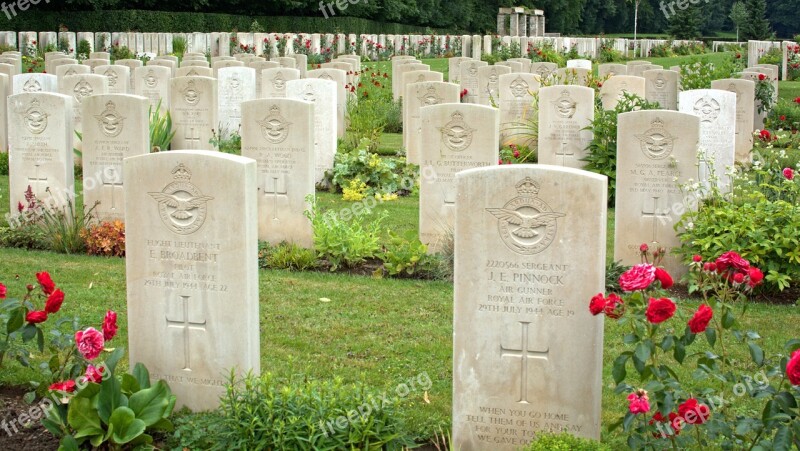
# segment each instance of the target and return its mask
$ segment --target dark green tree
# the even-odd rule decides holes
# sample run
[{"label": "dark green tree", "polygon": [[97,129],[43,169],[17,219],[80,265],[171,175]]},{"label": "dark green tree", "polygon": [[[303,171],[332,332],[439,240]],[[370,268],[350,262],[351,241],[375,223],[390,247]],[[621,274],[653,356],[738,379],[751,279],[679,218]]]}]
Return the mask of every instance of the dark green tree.
[{"label": "dark green tree", "polygon": [[685,9],[675,8],[676,13],[669,18],[669,26],[667,31],[670,36],[676,39],[681,39],[690,40],[700,38],[700,28],[702,21],[700,14],[700,8],[691,5]]},{"label": "dark green tree", "polygon": [[767,9],[766,0],[746,0],[745,4],[748,14],[748,20],[741,31],[741,40],[768,40],[773,34],[768,20],[766,17],[766,11]]}]

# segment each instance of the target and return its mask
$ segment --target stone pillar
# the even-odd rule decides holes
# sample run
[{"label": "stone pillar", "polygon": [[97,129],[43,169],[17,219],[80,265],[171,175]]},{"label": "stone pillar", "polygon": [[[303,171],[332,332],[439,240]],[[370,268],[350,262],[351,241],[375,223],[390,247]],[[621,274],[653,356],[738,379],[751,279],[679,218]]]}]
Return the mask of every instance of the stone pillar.
[{"label": "stone pillar", "polygon": [[503,36],[507,35],[508,31],[506,27],[507,15],[501,13],[497,15],[497,32],[499,36]]},{"label": "stone pillar", "polygon": [[534,37],[539,36],[538,27],[538,16],[534,15],[530,15],[528,19],[529,19],[529,25],[528,36],[530,37]]},{"label": "stone pillar", "polygon": [[472,58],[479,60],[481,59],[482,51],[482,37],[479,35],[472,35]]},{"label": "stone pillar", "polygon": [[520,17],[518,13],[513,13],[509,16],[511,17],[510,24],[510,35],[513,36],[518,36],[519,34],[519,19]]},{"label": "stone pillar", "polygon": [[539,16],[539,27],[538,25],[539,31],[539,35],[541,36],[545,36],[546,32],[545,25],[545,16],[543,16],[545,15]]},{"label": "stone pillar", "polygon": [[519,33],[516,35],[512,35],[515,36],[528,36],[527,32],[528,24],[528,17],[530,17],[526,14],[522,14],[521,16]]}]

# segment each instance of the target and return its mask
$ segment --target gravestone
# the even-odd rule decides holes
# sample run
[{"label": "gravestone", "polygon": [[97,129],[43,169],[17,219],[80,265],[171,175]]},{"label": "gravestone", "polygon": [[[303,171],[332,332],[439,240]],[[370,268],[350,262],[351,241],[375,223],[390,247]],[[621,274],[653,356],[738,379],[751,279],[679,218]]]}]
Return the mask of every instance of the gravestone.
[{"label": "gravestone", "polygon": [[217,80],[209,77],[181,77],[170,80],[170,112],[175,134],[171,142],[171,149],[214,150],[214,146],[208,142],[213,138],[213,130],[219,129],[217,103]]},{"label": "gravestone", "polygon": [[[759,108],[762,103],[760,100],[756,100],[754,95],[754,107],[753,111],[754,119],[754,130],[761,130],[765,127],[766,111],[759,112]],[[755,72],[743,72],[739,74],[742,80],[746,80],[754,82],[754,93],[755,91],[755,87],[759,81],[759,73]]]},{"label": "gravestone", "polygon": [[110,64],[110,61],[105,59],[87,59],[82,62],[82,64],[88,66],[92,71],[92,73],[96,73],[95,69],[98,67],[108,65]]},{"label": "gravestone", "polygon": [[534,149],[538,144],[531,134],[531,126],[525,125],[536,121],[538,112],[534,106],[534,94],[538,92],[540,85],[538,78],[534,74],[526,73],[513,73],[500,76],[500,101],[499,105],[500,119],[500,141],[503,146],[511,144],[527,146]]},{"label": "gravestone", "polygon": [[57,85],[57,91],[61,93],[63,77],[73,75],[83,75],[91,73],[91,69],[87,66],[80,64],[70,64],[66,65],[61,65],[56,68],[55,74],[58,80]]},{"label": "gravestone", "polygon": [[752,151],[754,144],[753,130],[755,105],[755,83],[749,80],[735,79],[721,79],[712,81],[711,88],[731,92],[736,94],[735,159],[736,162],[752,162]]},{"label": "gravestone", "polygon": [[256,184],[256,162],[248,158],[216,152],[194,151],[169,151],[128,158],[124,161],[125,208],[128,214],[126,226],[126,264],[129,358],[131,366],[141,362],[149,369],[151,379],[165,379],[177,399],[176,408],[185,406],[194,411],[215,410],[225,392],[226,377],[232,370],[240,377],[249,371],[258,374],[260,367]]},{"label": "gravestone", "polygon": [[612,77],[605,81],[600,89],[600,95],[603,109],[608,110],[612,110],[616,107],[618,103],[623,97],[623,93],[633,94],[643,98],[645,97],[645,79],[641,77],[622,75],[618,75]]},{"label": "gravestone", "polygon": [[[417,95],[416,90],[409,90],[409,85],[427,82],[443,82],[443,74],[435,71],[412,71],[404,73],[403,88],[402,116],[403,130],[403,147],[408,151],[412,139],[411,134],[414,127],[408,127],[409,123],[410,108],[412,103],[418,110],[420,107],[419,99],[406,99],[406,95],[414,96]],[[419,111],[414,112],[418,118]],[[455,103],[459,103],[457,99]]]},{"label": "gravestone", "polygon": [[646,80],[645,89],[645,99],[650,102],[658,102],[662,109],[671,110],[678,110],[678,95],[679,73],[671,70],[655,69],[657,70],[648,70],[643,72],[643,76]]},{"label": "gravestone", "polygon": [[286,98],[286,82],[300,79],[300,71],[296,69],[279,68],[265,69],[261,71],[261,80],[262,84],[260,89],[261,93],[261,98]]},{"label": "gravestone", "polygon": [[[394,78],[397,77],[398,79],[398,94],[401,99],[404,93],[405,86],[403,83],[405,79],[404,77],[406,73],[414,71],[430,71],[430,66],[415,61],[413,62],[399,65],[397,74],[393,74],[393,85],[394,83]],[[351,85],[355,86],[357,83],[351,81]]]},{"label": "gravestone", "polygon": [[593,68],[592,61],[583,59],[577,59],[573,60],[568,60],[566,64],[566,68],[576,68],[585,69],[591,71]]},{"label": "gravestone", "polygon": [[262,98],[266,97],[263,93],[262,89],[263,87],[263,70],[276,68],[280,68],[280,65],[278,63],[269,61],[252,61],[247,63],[247,67],[251,67],[255,70],[256,78],[256,92],[257,98]]},{"label": "gravestone", "polygon": [[697,179],[696,155],[700,132],[700,121],[698,116],[667,110],[646,110],[620,114],[618,118],[618,138],[616,196],[614,260],[626,265],[641,264],[640,245],[646,242],[652,250],[662,247],[668,251],[662,264],[677,281],[687,270],[670,250],[681,244],[673,227],[686,210],[679,186]]},{"label": "gravestone", "polygon": [[598,67],[598,76],[601,80],[605,78],[610,76],[627,75],[627,66],[623,64],[605,63],[607,64],[600,64]]},{"label": "gravestone", "polygon": [[[705,156],[713,161],[713,171],[718,181],[717,186],[723,193],[728,191],[731,183],[728,174],[735,161],[736,94],[726,91],[711,89],[682,91],[679,96],[679,111],[690,114],[694,114],[700,118],[700,137],[699,144],[705,151]],[[701,161],[699,179],[709,185],[711,172],[710,161]]]},{"label": "gravestone", "polygon": [[459,85],[452,83],[444,83],[440,81],[424,81],[407,85],[403,105],[405,110],[404,135],[404,145],[406,149],[406,158],[409,163],[420,164],[420,150],[422,146],[421,135],[421,108],[429,106],[450,103],[459,103]]},{"label": "gravestone", "polygon": [[526,73],[530,73],[531,72],[531,68],[532,62],[530,59],[526,58],[511,58],[507,61],[512,62],[517,62],[521,64],[522,64],[522,72]]},{"label": "gravestone", "polygon": [[189,66],[187,67],[183,67],[176,69],[175,73],[175,77],[194,76],[213,77],[213,70],[209,68],[205,67],[199,67]]},{"label": "gravestone", "polygon": [[72,117],[74,97],[53,93],[38,92],[12,95],[7,98],[9,162],[9,186],[10,212],[17,212],[19,202],[26,206],[25,193],[29,185],[36,197],[47,205],[60,208],[74,199],[73,137],[74,133]]},{"label": "gravestone", "polygon": [[0,74],[0,118],[5,118],[0,121],[0,153],[8,153],[8,130],[7,99],[10,90],[9,81],[10,83],[9,77],[5,74]]},{"label": "gravestone", "polygon": [[469,59],[471,60],[462,61],[460,65],[460,85],[462,92],[466,89],[466,93],[461,98],[461,103],[478,103],[480,90],[479,83],[479,68],[488,66],[488,63],[482,61]]},{"label": "gravestone", "polygon": [[448,81],[451,83],[460,84],[460,66],[461,62],[470,60],[470,58],[462,57],[452,57],[448,59]]},{"label": "gravestone", "polygon": [[465,171],[457,174],[454,287],[453,422],[453,449],[476,450],[518,450],[533,440],[538,432],[564,432],[581,437],[598,440],[601,432],[601,395],[603,364],[603,317],[593,317],[585,305],[594,294],[604,291],[606,255],[607,177],[576,169],[541,165],[514,165]]},{"label": "gravestone", "polygon": [[105,52],[99,51],[101,52],[90,52],[89,57],[91,59],[101,59],[110,60],[111,56],[109,52]]},{"label": "gravestone", "polygon": [[296,60],[295,68],[300,71],[301,78],[305,78],[308,67],[308,56],[304,54],[296,53],[291,56]]},{"label": "gravestone", "polygon": [[347,85],[348,87],[348,77],[345,71],[341,69],[325,68],[307,71],[306,79],[320,79],[332,81],[336,83],[337,121],[337,137],[341,138],[345,136],[346,126],[345,120],[348,97]]},{"label": "gravestone", "polygon": [[55,75],[39,73],[27,73],[13,76],[13,87],[12,94],[17,94],[25,92],[29,93],[40,92],[50,92],[54,93],[58,92],[58,79]]},{"label": "gravestone", "polygon": [[96,74],[81,75],[65,76],[63,79],[63,90],[59,93],[73,97],[72,105],[73,109],[72,117],[74,130],[81,134],[82,130],[82,124],[81,105],[83,100],[89,96],[108,93],[108,80],[105,76]]},{"label": "gravestone", "polygon": [[124,197],[124,184],[122,168],[124,158],[149,153],[150,136],[149,131],[148,101],[144,97],[120,94],[107,94],[88,97],[82,104],[82,115],[85,119],[84,129],[82,139],[83,187],[84,205],[90,207],[99,202],[94,210],[94,215],[101,221],[125,220]]},{"label": "gravestone", "polygon": [[292,69],[296,69],[296,61],[294,58],[290,57],[278,57],[270,60],[276,62],[280,65],[280,67]]},{"label": "gravestone", "polygon": [[209,68],[211,67],[210,63],[204,59],[200,60],[183,60],[180,65],[180,68],[192,67]]},{"label": "gravestone", "polygon": [[594,90],[583,86],[569,86],[556,85],[539,89],[539,108],[538,123],[540,131],[538,135],[538,163],[543,164],[548,164],[578,168],[584,167],[587,162],[581,161],[587,154],[586,149],[593,136],[591,130],[584,130],[590,125],[594,118]]},{"label": "gravestone", "polygon": [[222,61],[212,63],[212,70],[213,68],[215,78],[219,78],[219,70],[221,69],[237,67],[246,67],[245,63],[240,61],[232,60],[226,60]]},{"label": "gravestone", "polygon": [[662,70],[665,68],[660,65],[646,64],[648,65],[643,64],[637,65],[629,66],[628,71],[628,75],[637,76],[642,77],[645,71],[652,70]]},{"label": "gravestone", "polygon": [[333,166],[337,143],[337,105],[336,94],[337,84],[329,79],[309,79],[291,80],[287,82],[286,95],[288,99],[302,100],[313,103],[314,125],[315,182],[320,183],[324,180],[325,172],[331,170]]},{"label": "gravestone", "polygon": [[485,66],[478,68],[478,83],[479,87],[478,98],[478,103],[482,105],[493,106],[499,105],[500,99],[500,83],[499,85],[500,75],[511,74],[511,69],[507,67],[493,65],[495,66]]},{"label": "gravestone", "polygon": [[121,60],[115,60],[114,64],[128,67],[130,69],[130,73],[134,75],[130,80],[129,92],[135,92],[135,77],[136,69],[144,66],[141,60],[135,59],[123,59]]},{"label": "gravestone", "polygon": [[126,66],[116,65],[97,66],[94,71],[97,74],[105,76],[108,78],[108,94],[127,94],[130,84],[131,70]]},{"label": "gravestone", "polygon": [[521,63],[517,62],[507,61],[503,61],[505,62],[499,62],[494,65],[500,66],[504,66],[507,67],[511,69],[511,73],[522,73],[523,71],[523,66]]},{"label": "gravestone", "polygon": [[536,62],[531,64],[530,72],[539,76],[543,80],[547,79],[553,76],[558,69],[558,65],[554,63],[542,62]]},{"label": "gravestone", "polygon": [[447,245],[447,241],[452,238],[455,215],[456,194],[455,175],[462,170],[480,167],[496,165],[499,157],[499,114],[497,109],[481,105],[467,104],[441,104],[421,108],[420,120],[422,127],[420,153],[419,236],[421,242],[427,245],[429,253],[441,252]]},{"label": "gravestone", "polygon": [[134,74],[135,82],[135,94],[147,98],[154,111],[160,104],[160,111],[162,114],[169,110],[170,104],[170,72],[169,68],[160,66],[145,66],[137,68]]},{"label": "gravestone", "polygon": [[218,108],[220,124],[220,133],[224,130],[231,132],[239,131],[241,124],[241,103],[250,100],[254,100],[256,95],[255,80],[255,69],[244,67],[227,67],[218,70],[217,74],[218,90]]},{"label": "gravestone", "polygon": [[170,60],[163,60],[158,59],[152,60],[147,62],[146,66],[161,66],[169,68],[171,76],[174,76],[175,72],[177,68],[177,63]]},{"label": "gravestone", "polygon": [[[313,248],[313,231],[310,220],[303,213],[311,208],[306,198],[315,194],[314,138],[313,104],[304,101],[289,99],[270,98],[244,102],[242,106],[242,155],[257,160],[259,240],[276,244],[286,241],[307,248]],[[296,69],[279,69],[298,72]]]}]

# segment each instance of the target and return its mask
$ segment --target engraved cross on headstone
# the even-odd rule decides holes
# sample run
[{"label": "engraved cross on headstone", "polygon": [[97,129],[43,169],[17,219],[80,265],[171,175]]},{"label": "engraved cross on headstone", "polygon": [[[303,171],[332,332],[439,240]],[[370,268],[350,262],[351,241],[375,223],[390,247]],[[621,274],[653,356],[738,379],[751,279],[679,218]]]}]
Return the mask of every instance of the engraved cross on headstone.
[{"label": "engraved cross on headstone", "polygon": [[107,167],[103,172],[103,186],[110,190],[111,196],[111,210],[117,210],[117,198],[116,193],[119,192],[119,200],[122,201],[123,184],[119,172],[113,167]]},{"label": "engraved cross on headstone", "polygon": [[527,384],[528,378],[528,359],[533,359],[548,360],[549,356],[549,347],[543,351],[533,351],[528,348],[528,334],[530,322],[520,321],[521,327],[521,345],[519,349],[507,348],[500,346],[501,352],[501,357],[512,357],[521,359],[520,392],[520,396],[519,403],[529,403],[528,398]]},{"label": "engraved cross on headstone", "polygon": [[574,151],[570,148],[568,148],[569,143],[566,141],[562,141],[560,148],[556,150],[555,154],[562,157],[562,166],[566,166],[566,161],[567,157],[574,158]]},{"label": "engraved cross on headstone", "polygon": [[195,128],[190,128],[188,133],[185,134],[184,139],[189,142],[189,150],[195,150],[199,148],[200,138],[199,134]]},{"label": "engraved cross on headstone", "polygon": [[645,208],[642,209],[642,217],[646,218],[651,217],[653,221],[653,235],[652,242],[657,242],[658,218],[669,218],[670,209],[668,207],[659,211],[659,201],[660,197],[653,196],[653,208],[649,210]]},{"label": "engraved cross on headstone", "polygon": [[455,207],[456,200],[456,196],[455,191],[451,189],[443,188],[443,202],[444,206],[449,207]]},{"label": "engraved cross on headstone", "polygon": [[[33,193],[37,196],[42,196],[46,192],[48,179],[47,177],[41,177],[39,174],[39,167],[38,163],[35,167],[35,177],[28,177],[28,183],[32,188]],[[40,190],[37,185],[43,185]]]},{"label": "engraved cross on headstone", "polygon": [[277,220],[279,219],[277,214],[279,197],[283,197],[288,199],[284,176],[266,175],[265,180],[264,195],[273,199],[273,220]]},{"label": "engraved cross on headstone", "polygon": [[179,297],[182,302],[182,314],[180,319],[173,320],[166,316],[167,327],[177,328],[181,328],[183,333],[184,349],[184,370],[191,370],[190,348],[190,342],[189,338],[190,330],[197,330],[206,331],[206,322],[205,318],[202,322],[191,322],[189,316],[189,302],[190,296],[181,295]]}]

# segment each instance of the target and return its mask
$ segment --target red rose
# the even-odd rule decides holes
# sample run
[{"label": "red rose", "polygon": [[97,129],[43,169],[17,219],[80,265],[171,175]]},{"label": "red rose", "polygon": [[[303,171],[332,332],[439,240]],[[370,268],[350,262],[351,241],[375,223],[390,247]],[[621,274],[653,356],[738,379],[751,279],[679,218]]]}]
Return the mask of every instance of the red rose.
[{"label": "red rose", "polygon": [[642,243],[639,249],[641,253],[645,253],[649,250],[649,246],[645,243]]},{"label": "red rose", "polygon": [[674,302],[667,298],[659,298],[661,299],[650,298],[646,312],[646,317],[648,321],[654,324],[658,324],[669,319],[674,315],[676,308]]},{"label": "red rose", "polygon": [[55,285],[50,276],[48,272],[41,272],[36,274],[37,279],[45,295],[49,295],[55,290]]},{"label": "red rose", "polygon": [[90,364],[87,367],[84,377],[82,379],[84,383],[88,382],[99,383],[102,381],[105,370],[104,366],[95,367]]},{"label": "red rose", "polygon": [[[591,314],[595,316],[603,312],[605,305],[605,299],[602,293],[599,293],[592,297],[590,301],[589,309]],[[499,163],[502,164],[502,159]]]},{"label": "red rose", "polygon": [[47,320],[47,311],[30,311],[26,316],[26,321],[30,324],[36,324],[41,323]]},{"label": "red rose", "polygon": [[79,350],[85,359],[91,360],[97,357],[102,352],[104,345],[103,335],[94,328],[90,327],[83,331],[77,331],[75,334],[75,339],[78,350]]},{"label": "red rose", "polygon": [[786,120],[786,116],[784,115],[782,115],[778,118],[782,121],[785,121]]},{"label": "red rose", "polygon": [[60,289],[56,289],[48,298],[45,305],[45,310],[48,314],[52,314],[57,313],[60,309],[64,299],[65,295]]},{"label": "red rose", "polygon": [[663,289],[667,289],[671,287],[674,283],[672,278],[667,271],[661,268],[656,268],[655,273],[655,278],[660,282]]},{"label": "red rose", "polygon": [[706,422],[710,415],[710,410],[708,406],[700,403],[694,398],[690,398],[678,406],[678,415],[688,424],[702,424]]},{"label": "red rose", "polygon": [[650,411],[650,407],[649,400],[647,393],[645,390],[640,389],[635,392],[628,395],[627,399],[629,402],[629,412],[635,415],[635,414],[646,413]]},{"label": "red rose", "polygon": [[633,291],[646,289],[655,279],[655,268],[649,264],[637,264],[620,276],[619,283],[623,291]]},{"label": "red rose", "polygon": [[783,169],[783,176],[788,180],[793,180],[794,176],[794,170],[788,167]]},{"label": "red rose", "polygon": [[0,284],[0,299],[5,299],[7,295],[7,287],[1,283]]},{"label": "red rose", "polygon": [[625,309],[624,302],[617,294],[611,293],[605,301],[604,312],[609,318],[616,319],[620,318],[624,313]]},{"label": "red rose", "polygon": [[763,280],[764,276],[761,270],[755,267],[751,267],[748,271],[749,281],[748,279],[748,284],[750,287],[754,287],[757,285]]},{"label": "red rose", "polygon": [[758,78],[760,81],[764,81],[766,78],[767,77],[763,74],[759,74],[758,77]]},{"label": "red rose", "polygon": [[702,261],[702,257],[701,256],[696,254],[696,255],[693,256],[693,261],[697,263],[698,263]]},{"label": "red rose", "polygon": [[744,274],[742,273],[737,273],[733,275],[733,281],[738,284],[741,284],[744,280]]},{"label": "red rose", "polygon": [[74,392],[76,388],[76,384],[72,379],[67,381],[55,383],[49,386],[49,390],[70,393]]},{"label": "red rose", "polygon": [[113,339],[116,334],[118,329],[117,322],[117,314],[112,311],[108,311],[105,316],[102,328],[103,330],[103,335],[105,342]]},{"label": "red rose", "polygon": [[800,350],[797,350],[792,353],[790,360],[787,363],[786,367],[786,371],[787,377],[792,385],[800,385]]},{"label": "red rose", "polygon": [[800,97],[798,97],[794,99],[794,102],[800,104]]},{"label": "red rose", "polygon": [[737,253],[733,251],[728,251],[717,258],[716,262],[717,272],[721,273],[729,269],[732,269],[738,271],[747,271],[749,267],[749,262],[743,258]]},{"label": "red rose", "polygon": [[688,321],[688,325],[692,333],[696,334],[704,332],[713,316],[713,311],[707,304],[702,304],[695,313],[692,318]]}]

